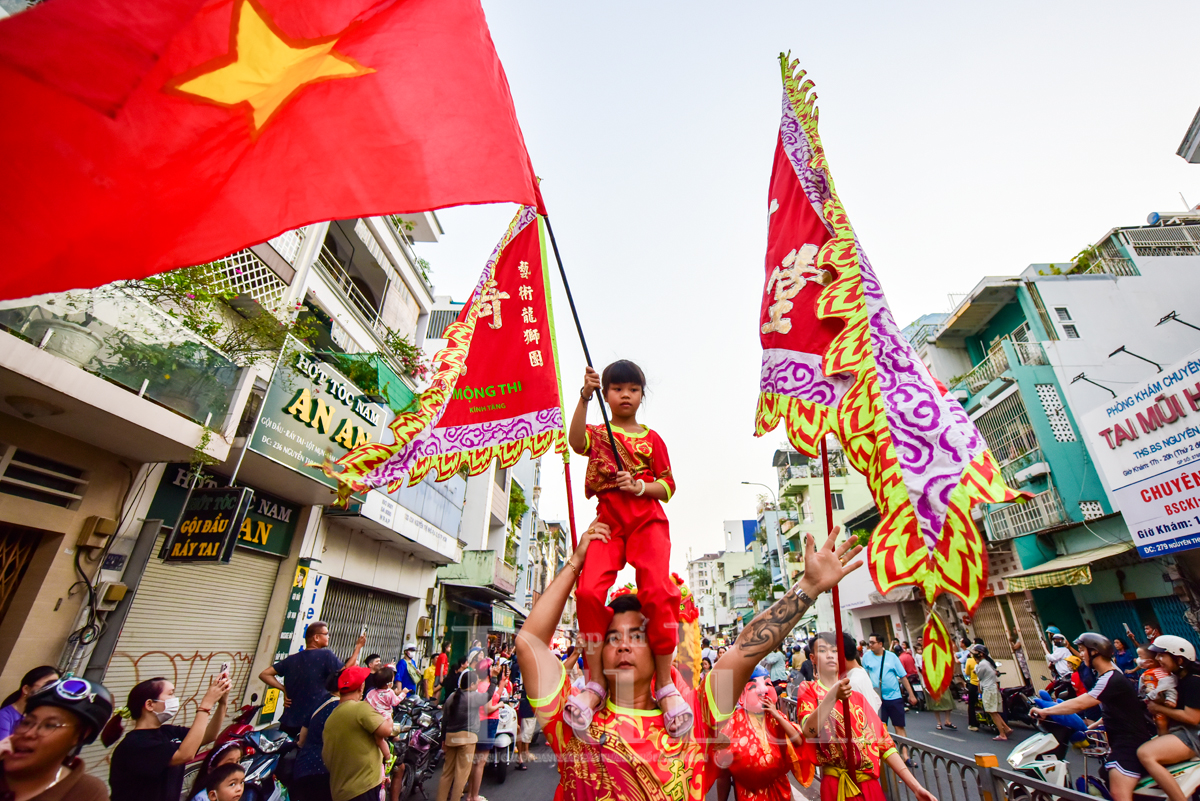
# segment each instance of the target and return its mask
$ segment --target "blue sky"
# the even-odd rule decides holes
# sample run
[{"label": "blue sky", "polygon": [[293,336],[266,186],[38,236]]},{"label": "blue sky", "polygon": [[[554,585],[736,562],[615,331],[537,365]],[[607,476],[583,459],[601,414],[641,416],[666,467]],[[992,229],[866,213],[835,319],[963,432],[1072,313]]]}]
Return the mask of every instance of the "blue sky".
[{"label": "blue sky", "polygon": [[[790,49],[818,86],[821,133],[836,186],[901,324],[948,307],[947,293],[965,293],[985,274],[1015,274],[1032,262],[1066,261],[1114,226],[1141,223],[1149,212],[1200,204],[1200,168],[1173,155],[1200,103],[1195,64],[1195,5],[1091,3],[932,4],[928,3],[549,3],[484,0],[492,35],[508,76],[529,152],[539,175],[596,366],[627,357],[644,367],[651,387],[641,420],[661,433],[669,447],[680,490],[669,506],[675,568],[683,570],[688,547],[696,555],[722,546],[721,520],[753,516],[755,492],[740,481],[774,482],[769,458],[783,436],[752,437],[760,352],[756,329],[765,247],[767,184],[780,113],[781,83],[776,54]],[[438,291],[463,300],[512,214],[512,205],[439,211],[446,235],[441,243],[422,246]],[[569,415],[584,362],[561,291],[554,300]],[[542,514],[551,519],[567,516],[561,466],[544,462]],[[593,505],[582,494],[583,463],[576,458],[576,507],[581,527]]]}]

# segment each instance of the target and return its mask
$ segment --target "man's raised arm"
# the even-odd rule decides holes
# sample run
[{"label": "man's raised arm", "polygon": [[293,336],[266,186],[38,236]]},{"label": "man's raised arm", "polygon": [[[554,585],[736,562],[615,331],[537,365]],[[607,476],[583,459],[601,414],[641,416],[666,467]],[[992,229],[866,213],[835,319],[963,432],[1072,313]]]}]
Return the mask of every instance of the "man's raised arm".
[{"label": "man's raised arm", "polygon": [[563,568],[536,602],[516,638],[516,653],[528,697],[542,699],[554,692],[561,664],[548,645],[553,637],[572,589],[581,569],[590,542],[597,539],[608,541],[610,530],[605,524],[594,521],[581,538],[577,548]]},{"label": "man's raised arm", "polygon": [[742,689],[759,661],[771,651],[777,648],[820,594],[836,585],[843,577],[862,565],[861,561],[850,562],[863,549],[851,538],[834,548],[842,527],[836,526],[819,551],[811,534],[805,537],[805,574],[779,601],[753,619],[738,637],[734,645],[712,668],[710,681],[714,700],[721,714],[732,714]]}]

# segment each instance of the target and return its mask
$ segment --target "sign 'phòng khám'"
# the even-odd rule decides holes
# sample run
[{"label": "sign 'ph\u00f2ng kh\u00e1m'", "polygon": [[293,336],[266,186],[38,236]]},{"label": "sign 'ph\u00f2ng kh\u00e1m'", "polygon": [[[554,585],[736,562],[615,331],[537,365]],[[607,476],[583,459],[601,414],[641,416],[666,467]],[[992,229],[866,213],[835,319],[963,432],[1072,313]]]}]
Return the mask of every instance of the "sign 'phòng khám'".
[{"label": "sign 'ph\u00f2ng kh\u00e1m'", "polygon": [[1080,418],[1097,464],[1104,474],[1142,558],[1200,547],[1200,351],[1196,351],[1138,385],[1126,395],[1115,398]]},{"label": "sign 'ph\u00f2ng kh\u00e1m'", "polygon": [[193,490],[175,529],[167,539],[161,555],[167,562],[230,562],[240,529],[253,499],[253,491],[248,488],[214,488]]}]

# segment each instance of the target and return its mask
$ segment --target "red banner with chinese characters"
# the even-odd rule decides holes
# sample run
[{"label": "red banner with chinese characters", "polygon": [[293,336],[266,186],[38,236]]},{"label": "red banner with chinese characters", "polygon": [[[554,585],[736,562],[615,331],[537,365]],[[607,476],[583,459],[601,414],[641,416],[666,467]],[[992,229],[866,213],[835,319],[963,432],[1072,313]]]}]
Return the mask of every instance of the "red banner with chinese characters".
[{"label": "red banner with chinese characters", "polygon": [[[451,477],[465,464],[472,475],[485,471],[493,458],[499,458],[502,468],[516,463],[527,448],[534,457],[543,454],[552,446],[565,447],[564,419],[561,401],[542,219],[526,222],[500,256],[493,274],[470,299],[479,301],[479,312],[464,371],[440,420],[420,449],[421,458],[411,472],[411,481],[418,481],[432,470],[439,481]],[[471,307],[469,302],[460,317]]]}]

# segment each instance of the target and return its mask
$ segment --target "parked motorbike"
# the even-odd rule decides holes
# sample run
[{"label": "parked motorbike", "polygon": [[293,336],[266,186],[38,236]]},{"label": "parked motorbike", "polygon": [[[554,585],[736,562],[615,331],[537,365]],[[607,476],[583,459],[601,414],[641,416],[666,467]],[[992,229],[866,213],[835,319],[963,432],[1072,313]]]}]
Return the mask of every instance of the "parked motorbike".
[{"label": "parked motorbike", "polygon": [[[1076,733],[1071,727],[1052,720],[1039,720],[1036,724],[1039,732],[1016,745],[1006,759],[1012,769],[1035,779],[1066,789],[1070,783],[1069,770],[1066,760],[1069,745]],[[1012,801],[1030,801],[1033,796],[1027,789],[1010,782],[1006,787],[1006,798]]]},{"label": "parked motorbike", "polygon": [[1002,703],[1002,711],[1004,719],[1010,724],[1019,723],[1030,728],[1037,728],[1037,723],[1028,712],[1034,707],[1031,697],[1035,694],[1033,687],[1028,686],[1001,689]]},{"label": "parked motorbike", "polygon": [[242,801],[278,801],[287,797],[281,783],[276,780],[275,772],[279,762],[286,753],[298,747],[290,736],[273,726],[265,729],[250,731],[240,737],[244,756],[249,758],[249,765],[243,760],[243,766],[246,770],[244,789]]},{"label": "parked motorbike", "polygon": [[491,751],[488,758],[488,763],[493,769],[495,780],[499,783],[504,783],[509,768],[513,761],[515,744],[517,732],[517,716],[515,706],[509,698],[504,698],[500,706],[496,737]]},{"label": "parked motorbike", "polygon": [[905,703],[908,708],[918,712],[926,710],[926,695],[919,671],[918,673],[911,674],[907,677],[914,696],[916,699],[916,703],[911,705],[906,698]]}]

